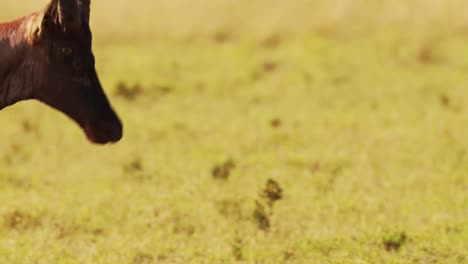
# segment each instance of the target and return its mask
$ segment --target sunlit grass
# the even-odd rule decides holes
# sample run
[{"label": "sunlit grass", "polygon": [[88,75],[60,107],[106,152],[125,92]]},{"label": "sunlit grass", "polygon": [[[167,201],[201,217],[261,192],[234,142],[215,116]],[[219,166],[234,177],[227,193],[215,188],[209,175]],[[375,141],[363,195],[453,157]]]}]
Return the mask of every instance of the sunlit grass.
[{"label": "sunlit grass", "polygon": [[[353,0],[330,0],[326,1],[306,0],[281,1],[277,0],[258,0],[254,1],[240,0],[160,0],[154,1],[148,0],[135,2],[122,0],[101,0],[93,2],[92,27],[98,33],[96,38],[104,40],[122,40],[136,37],[140,39],[183,38],[204,35],[210,36],[219,32],[226,32],[238,36],[255,36],[260,37],[277,32],[290,35],[317,33],[327,35],[343,34],[352,35],[379,32],[389,28],[416,34],[422,34],[435,32],[466,33],[468,26],[468,3],[464,0],[387,0],[375,1]],[[0,20],[11,19],[41,9],[49,0],[22,0],[21,5],[14,1],[1,0]]]},{"label": "sunlit grass", "polygon": [[[116,25],[135,25],[137,31],[157,32],[144,42],[128,39],[133,32],[124,26],[119,41],[106,40],[112,24],[95,19],[97,67],[105,88],[125,124],[125,139],[115,146],[97,147],[89,144],[80,130],[64,116],[38,103],[31,101],[0,111],[0,188],[0,263],[230,263],[238,261],[249,263],[462,263],[467,261],[468,165],[466,127],[468,123],[467,92],[468,51],[465,37],[432,31],[422,34],[394,30],[364,35],[310,34],[296,24],[297,33],[274,31],[274,27],[258,27],[259,36],[249,35],[248,24],[264,19],[249,20],[235,30],[230,26],[237,13],[254,4],[237,5],[229,17],[194,17],[228,7],[229,1],[210,2],[205,10],[194,3],[191,9],[166,2],[159,1],[148,6],[167,6],[161,18],[151,17],[159,26],[146,28],[142,20],[116,19]],[[182,34],[184,27],[167,22],[169,10],[183,10],[184,21],[199,21]],[[281,187],[281,198],[271,206],[265,185],[271,178]],[[104,14],[109,1],[95,1],[96,14]],[[130,18],[140,10],[146,15],[152,11],[139,6],[128,10]],[[130,2],[116,1],[116,8],[125,8]],[[373,16],[374,5],[363,13]],[[423,5],[421,12],[440,1],[430,1],[433,5]],[[180,37],[164,36],[166,30]],[[442,8],[441,17],[452,13]],[[200,24],[213,28],[204,32]],[[284,13],[269,10],[280,18]],[[209,23],[211,18],[226,24]]]}]

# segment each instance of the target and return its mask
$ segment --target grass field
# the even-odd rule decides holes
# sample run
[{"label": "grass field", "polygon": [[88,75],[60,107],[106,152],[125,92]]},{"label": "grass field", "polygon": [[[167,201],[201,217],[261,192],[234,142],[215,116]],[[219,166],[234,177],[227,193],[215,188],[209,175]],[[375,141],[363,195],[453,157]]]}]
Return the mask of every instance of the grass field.
[{"label": "grass field", "polygon": [[[89,144],[80,130],[64,116],[36,102],[21,103],[0,112],[0,213],[0,263],[411,263],[468,263],[468,106],[468,4],[464,1],[375,1],[374,5],[363,1],[272,1],[142,1],[137,7],[129,1],[94,1],[93,25],[98,70],[106,90],[125,124],[125,139],[116,145],[100,147]],[[0,20],[5,21],[38,9],[47,1],[27,1],[21,6],[12,1],[0,0]]]}]

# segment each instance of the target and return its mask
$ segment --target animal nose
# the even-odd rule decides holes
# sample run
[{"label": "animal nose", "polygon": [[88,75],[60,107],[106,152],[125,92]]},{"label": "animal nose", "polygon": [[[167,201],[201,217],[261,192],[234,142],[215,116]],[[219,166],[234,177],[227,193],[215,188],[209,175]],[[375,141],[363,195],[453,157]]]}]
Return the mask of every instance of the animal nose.
[{"label": "animal nose", "polygon": [[88,123],[83,126],[83,128],[89,140],[97,144],[117,143],[123,136],[123,128],[122,124],[118,118],[113,118],[110,120],[102,120],[98,122],[94,123]]},{"label": "animal nose", "polygon": [[118,120],[111,123],[108,123],[107,127],[108,135],[110,142],[118,142],[123,136],[123,128],[122,123]]}]

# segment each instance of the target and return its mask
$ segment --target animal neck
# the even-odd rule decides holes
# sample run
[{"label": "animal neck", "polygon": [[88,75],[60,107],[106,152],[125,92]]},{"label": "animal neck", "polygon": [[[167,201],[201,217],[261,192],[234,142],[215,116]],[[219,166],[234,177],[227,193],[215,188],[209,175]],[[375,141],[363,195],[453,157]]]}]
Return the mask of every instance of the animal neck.
[{"label": "animal neck", "polygon": [[38,81],[38,77],[35,64],[28,54],[30,45],[28,43],[28,30],[30,26],[32,17],[31,16],[0,25],[0,110],[19,101],[24,100],[31,99],[33,94],[33,90]]}]

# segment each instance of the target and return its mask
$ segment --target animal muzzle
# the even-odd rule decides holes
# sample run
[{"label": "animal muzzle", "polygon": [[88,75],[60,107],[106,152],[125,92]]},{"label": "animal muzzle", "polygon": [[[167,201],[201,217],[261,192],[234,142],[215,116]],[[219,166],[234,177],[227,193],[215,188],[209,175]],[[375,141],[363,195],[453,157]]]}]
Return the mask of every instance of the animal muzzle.
[{"label": "animal muzzle", "polygon": [[116,117],[112,118],[113,119],[102,120],[85,123],[83,127],[84,131],[86,135],[90,141],[96,144],[102,144],[115,143],[121,140],[123,136],[123,126],[120,120]]}]

